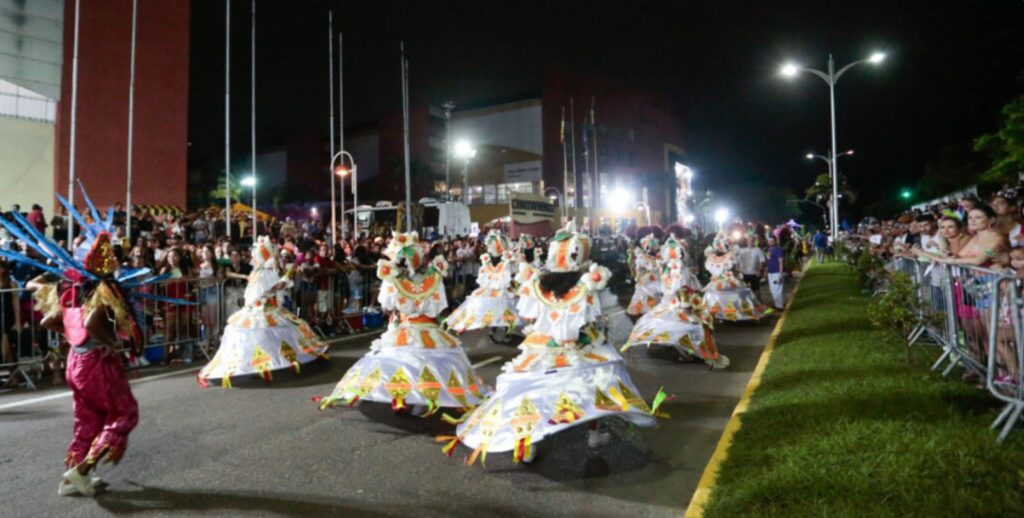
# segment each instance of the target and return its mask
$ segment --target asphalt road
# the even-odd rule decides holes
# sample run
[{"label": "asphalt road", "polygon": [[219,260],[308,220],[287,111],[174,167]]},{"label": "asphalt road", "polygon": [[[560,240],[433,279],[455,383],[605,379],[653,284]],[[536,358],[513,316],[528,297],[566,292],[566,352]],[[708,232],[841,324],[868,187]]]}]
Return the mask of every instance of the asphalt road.
[{"label": "asphalt road", "polygon": [[[194,380],[194,370],[149,369],[132,387],[140,405],[141,421],[131,438],[130,448],[120,466],[99,470],[111,487],[97,498],[62,498],[55,495],[72,426],[71,400],[64,388],[0,395],[0,517],[184,516],[385,517],[681,517],[723,430],[753,370],[778,315],[756,324],[722,324],[715,329],[719,347],[733,362],[727,371],[711,372],[702,364],[680,364],[671,349],[634,349],[627,354],[632,378],[649,402],[660,386],[677,397],[663,407],[672,416],[655,429],[630,429],[617,419],[602,424],[617,437],[606,447],[587,449],[585,427],[578,427],[543,441],[533,465],[514,465],[509,453],[488,455],[486,468],[461,464],[468,452],[462,447],[451,460],[442,454],[434,436],[451,433],[452,427],[438,420],[394,416],[385,405],[365,404],[355,409],[318,410],[311,398],[328,394],[349,366],[366,351],[372,336],[333,343],[329,365],[302,378],[249,387],[199,389]],[[513,347],[490,344],[483,332],[463,336],[473,362],[487,362],[478,372],[492,385],[504,360],[516,355]],[[615,344],[623,344],[632,325],[611,294],[605,309],[611,314],[611,335]]]}]

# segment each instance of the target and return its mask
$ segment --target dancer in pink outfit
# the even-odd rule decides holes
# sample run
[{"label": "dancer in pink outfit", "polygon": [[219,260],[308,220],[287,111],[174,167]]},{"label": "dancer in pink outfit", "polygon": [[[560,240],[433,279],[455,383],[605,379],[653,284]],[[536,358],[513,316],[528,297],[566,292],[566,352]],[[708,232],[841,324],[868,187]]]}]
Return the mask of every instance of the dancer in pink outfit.
[{"label": "dancer in pink outfit", "polygon": [[52,313],[41,323],[49,329],[64,334],[71,346],[66,369],[66,380],[72,392],[74,413],[74,436],[65,458],[65,464],[68,469],[58,493],[64,496],[77,492],[91,497],[102,480],[88,477],[100,461],[118,463],[127,449],[129,435],[139,421],[138,405],[132,394],[122,363],[121,355],[117,351],[118,337],[112,322],[117,311],[104,300],[93,300],[80,288],[76,286],[66,290],[61,296],[59,312]]},{"label": "dancer in pink outfit", "polygon": [[71,254],[37,230],[32,224],[18,214],[12,213],[12,222],[0,217],[0,225],[34,251],[32,255],[0,249],[0,257],[29,265],[45,273],[27,284],[37,302],[36,309],[44,314],[43,326],[64,335],[71,347],[66,372],[74,403],[74,437],[68,449],[65,460],[67,470],[58,489],[60,496],[80,495],[93,496],[103,480],[90,475],[100,462],[117,464],[123,457],[128,445],[128,437],[139,421],[138,405],[132,394],[122,363],[121,348],[131,347],[137,355],[141,353],[142,339],[138,324],[140,317],[134,310],[138,298],[149,298],[172,304],[191,304],[186,301],[149,294],[141,287],[175,277],[175,273],[153,276],[147,268],[136,269],[120,268],[112,247],[113,208],[102,219],[82,189],[93,218],[89,222],[63,198],[57,197],[81,225],[83,238]]}]

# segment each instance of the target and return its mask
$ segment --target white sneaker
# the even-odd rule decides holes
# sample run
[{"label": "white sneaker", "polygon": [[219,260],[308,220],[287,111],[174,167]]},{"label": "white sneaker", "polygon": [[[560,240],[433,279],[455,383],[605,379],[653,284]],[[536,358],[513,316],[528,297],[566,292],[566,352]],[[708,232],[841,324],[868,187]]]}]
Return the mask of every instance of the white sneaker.
[{"label": "white sneaker", "polygon": [[145,367],[150,365],[150,361],[149,363],[143,356],[137,356],[136,361],[137,365],[141,367]]},{"label": "white sneaker", "polygon": [[428,406],[420,404],[414,404],[411,409],[410,414],[415,417],[420,417],[424,415],[428,412]]},{"label": "white sneaker", "polygon": [[90,478],[79,473],[77,468],[72,468],[63,474],[63,478],[82,495],[91,497],[95,495],[95,489],[92,485]]},{"label": "white sneaker", "polygon": [[609,443],[611,439],[611,434],[599,432],[598,430],[590,430],[588,440],[588,446],[591,448],[597,448],[605,445]]},{"label": "white sneaker", "polygon": [[718,358],[714,360],[709,360],[708,363],[713,370],[721,370],[725,369],[730,365],[730,361],[728,357],[724,355],[719,354]]},{"label": "white sneaker", "polygon": [[[72,484],[62,481],[59,486],[58,491],[58,496],[71,496],[80,494],[77,488]],[[90,481],[93,488],[105,487],[108,484],[99,477],[91,477]]]}]

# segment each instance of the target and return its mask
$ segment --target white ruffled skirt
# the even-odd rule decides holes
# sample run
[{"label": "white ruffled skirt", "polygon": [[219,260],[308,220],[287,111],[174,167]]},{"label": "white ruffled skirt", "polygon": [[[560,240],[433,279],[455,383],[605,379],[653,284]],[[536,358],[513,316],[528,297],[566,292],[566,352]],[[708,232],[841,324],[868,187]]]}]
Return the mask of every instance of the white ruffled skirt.
[{"label": "white ruffled skirt", "polygon": [[454,310],[445,321],[445,326],[449,329],[460,334],[467,331],[492,327],[497,328],[508,328],[517,326],[521,324],[516,307],[516,296],[508,291],[479,288],[464,303]]},{"label": "white ruffled skirt", "polygon": [[328,346],[314,332],[306,322],[283,308],[277,307],[261,308],[245,307],[229,317],[219,348],[213,359],[199,372],[198,378],[203,387],[212,380],[221,380],[222,387],[231,388],[231,377],[257,374],[270,382],[273,378],[273,372],[285,369],[292,369],[297,373],[301,371],[301,366],[320,358],[326,359]]},{"label": "white ruffled skirt", "polygon": [[635,316],[644,315],[654,308],[659,302],[661,298],[661,288],[660,281],[656,279],[655,280],[637,284],[636,288],[626,311],[628,315]]},{"label": "white ruffled skirt", "polygon": [[766,314],[766,307],[762,305],[749,288],[743,287],[738,287],[733,289],[723,290],[710,290],[704,293],[703,301],[706,308],[716,319],[731,321],[758,320]]},{"label": "white ruffled skirt", "polygon": [[473,368],[458,340],[434,323],[419,323],[401,322],[393,326],[372,344],[371,351],[352,366],[335,387],[332,393],[321,401],[321,409],[341,404],[350,405],[362,400],[391,404],[395,411],[405,410],[411,405],[425,405],[431,414],[439,408],[471,409],[482,403],[490,391]]},{"label": "white ruffled skirt", "polygon": [[484,404],[476,409],[458,426],[456,439],[444,449],[448,451],[460,442],[474,450],[469,463],[489,452],[503,452],[513,450],[516,461],[528,456],[531,448],[546,437],[571,427],[604,417],[620,417],[638,426],[653,427],[657,420],[631,380],[621,357],[613,347],[606,345],[590,345],[579,349],[559,348],[534,349],[524,345],[522,354],[504,366],[505,372],[498,377],[495,392]]}]

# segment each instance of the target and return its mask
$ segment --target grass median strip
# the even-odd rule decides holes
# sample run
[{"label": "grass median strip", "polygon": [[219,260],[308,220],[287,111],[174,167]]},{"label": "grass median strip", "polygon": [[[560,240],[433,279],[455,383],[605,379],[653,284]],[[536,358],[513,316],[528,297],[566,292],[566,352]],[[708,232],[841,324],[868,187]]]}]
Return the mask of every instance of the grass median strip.
[{"label": "grass median strip", "polygon": [[766,517],[975,517],[1024,517],[1024,431],[999,446],[988,426],[1000,408],[986,393],[952,376],[946,380],[927,370],[931,356],[918,353],[908,365],[904,344],[884,341],[870,325],[865,311],[870,298],[861,293],[854,272],[835,262],[809,269],[776,343],[775,349],[719,472],[704,514],[706,518],[749,516]]}]

